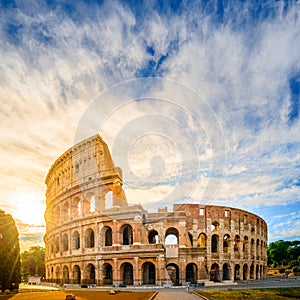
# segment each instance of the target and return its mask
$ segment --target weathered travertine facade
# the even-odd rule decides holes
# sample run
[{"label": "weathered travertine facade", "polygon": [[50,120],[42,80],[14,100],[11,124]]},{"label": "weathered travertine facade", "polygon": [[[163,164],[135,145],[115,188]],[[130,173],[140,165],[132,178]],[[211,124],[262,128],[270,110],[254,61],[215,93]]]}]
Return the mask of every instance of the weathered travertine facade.
[{"label": "weathered travertine facade", "polygon": [[154,284],[161,285],[168,283],[175,285],[184,285],[188,282],[196,283],[197,281],[210,280],[214,281],[256,279],[266,277],[267,253],[267,225],[263,219],[246,211],[229,207],[195,204],[175,204],[172,213],[163,208],[154,213],[149,213],[139,205],[129,206],[122,188],[122,174],[120,169],[115,167],[107,146],[100,136],[96,135],[77,144],[58,158],[52,166],[46,178],[47,190],[46,195],[47,207],[45,215],[46,223],[46,234],[44,238],[46,246],[46,280],[62,283],[93,283],[99,285],[123,284],[128,285]]}]

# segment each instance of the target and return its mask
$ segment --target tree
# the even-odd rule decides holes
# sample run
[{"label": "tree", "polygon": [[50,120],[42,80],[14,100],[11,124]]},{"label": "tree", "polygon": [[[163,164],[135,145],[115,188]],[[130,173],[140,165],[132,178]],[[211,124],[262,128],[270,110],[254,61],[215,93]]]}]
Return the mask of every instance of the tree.
[{"label": "tree", "polygon": [[20,250],[19,245],[18,232],[14,220],[11,215],[7,214],[2,210],[0,210],[0,285],[3,293],[6,289],[14,290],[12,289],[18,289],[20,281]]},{"label": "tree", "polygon": [[294,243],[294,244],[289,247],[288,250],[288,254],[289,258],[291,261],[294,260],[298,260],[298,259],[300,255],[300,247],[299,245]]},{"label": "tree", "polygon": [[43,277],[45,277],[45,248],[38,246],[32,246],[28,251],[24,251],[21,255],[21,273],[23,278],[25,278],[30,275],[37,275]]},{"label": "tree", "polygon": [[287,260],[288,256],[288,248],[289,242],[286,242],[282,240],[278,240],[280,241],[272,242],[268,247],[268,260],[270,264],[270,261],[273,265],[277,265],[282,264]]}]

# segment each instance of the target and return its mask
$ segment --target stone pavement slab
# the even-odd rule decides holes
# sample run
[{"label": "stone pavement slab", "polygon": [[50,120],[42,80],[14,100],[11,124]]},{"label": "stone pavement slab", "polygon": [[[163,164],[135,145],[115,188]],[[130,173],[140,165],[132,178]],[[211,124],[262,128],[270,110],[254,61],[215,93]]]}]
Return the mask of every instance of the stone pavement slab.
[{"label": "stone pavement slab", "polygon": [[174,289],[167,291],[159,291],[157,295],[154,300],[200,300],[201,298],[190,293],[187,293],[186,290],[179,289],[173,290]]}]

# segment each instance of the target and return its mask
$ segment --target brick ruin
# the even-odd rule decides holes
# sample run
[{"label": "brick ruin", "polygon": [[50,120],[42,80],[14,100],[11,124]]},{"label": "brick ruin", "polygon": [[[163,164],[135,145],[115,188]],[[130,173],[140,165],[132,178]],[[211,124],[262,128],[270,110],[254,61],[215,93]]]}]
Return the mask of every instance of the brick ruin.
[{"label": "brick ruin", "polygon": [[46,178],[46,233],[44,237],[46,248],[46,281],[62,284],[131,285],[186,285],[187,282],[248,280],[266,278],[267,254],[267,224],[262,218],[247,211],[229,207],[195,204],[175,204],[172,212],[164,208],[154,212],[148,212],[140,205],[129,205],[122,187],[122,172],[120,168],[115,167],[107,145],[100,136],[96,135],[77,144],[58,158],[51,167]]}]

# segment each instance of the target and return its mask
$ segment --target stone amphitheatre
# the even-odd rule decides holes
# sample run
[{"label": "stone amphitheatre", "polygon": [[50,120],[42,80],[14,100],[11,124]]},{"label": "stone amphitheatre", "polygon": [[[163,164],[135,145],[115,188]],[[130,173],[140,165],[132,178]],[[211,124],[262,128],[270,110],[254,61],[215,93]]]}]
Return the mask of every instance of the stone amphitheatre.
[{"label": "stone amphitheatre", "polygon": [[62,284],[133,286],[150,285],[180,285],[226,281],[259,279],[266,277],[267,256],[267,226],[265,221],[258,216],[244,210],[221,206],[194,204],[173,204],[173,211],[169,211],[165,208],[154,212],[148,212],[140,205],[129,205],[122,187],[122,170],[115,166],[107,145],[98,134],[78,143],[64,153],[53,163],[46,177],[46,233],[44,238],[46,247],[46,281]]}]

